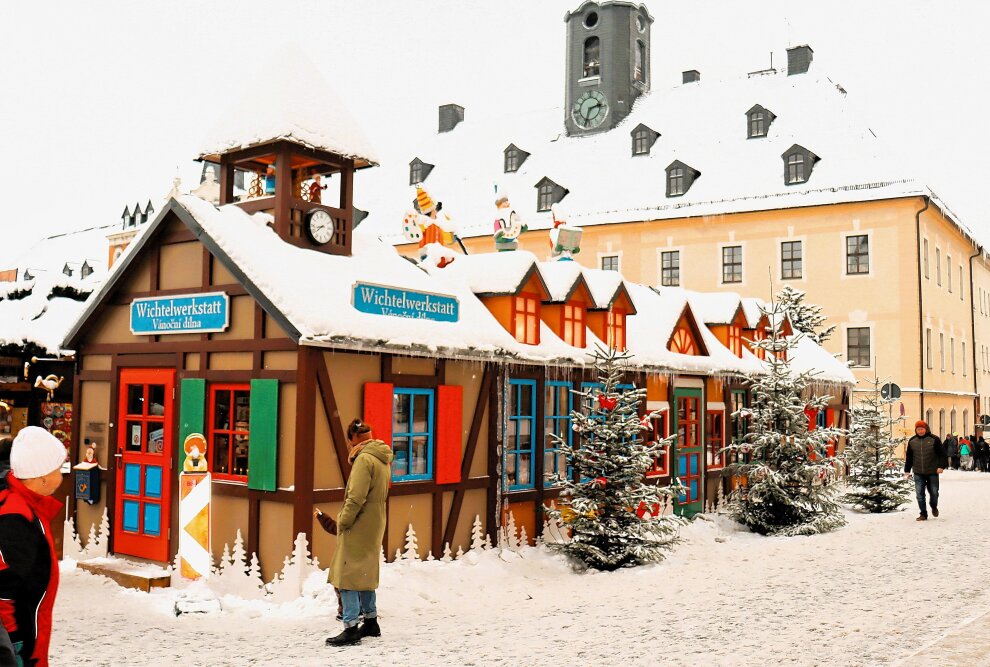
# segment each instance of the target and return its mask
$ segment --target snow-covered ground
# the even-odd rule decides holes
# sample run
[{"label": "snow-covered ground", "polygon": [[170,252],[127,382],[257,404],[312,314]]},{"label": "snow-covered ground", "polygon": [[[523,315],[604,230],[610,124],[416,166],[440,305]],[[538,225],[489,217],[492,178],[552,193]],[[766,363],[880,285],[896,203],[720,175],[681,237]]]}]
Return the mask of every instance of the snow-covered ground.
[{"label": "snow-covered ground", "polygon": [[583,665],[990,665],[990,599],[984,581],[990,537],[990,474],[951,472],[942,476],[941,517],[918,524],[914,502],[904,512],[879,516],[849,513],[849,526],[829,535],[794,538],[765,538],[745,533],[722,517],[700,519],[682,529],[683,541],[664,564],[610,573],[573,573],[561,559],[536,549],[523,549],[521,556],[484,552],[476,563],[401,562],[384,567],[378,605],[383,636],[346,649],[325,649],[324,638],[339,631],[332,589],[277,607],[267,603],[226,600],[222,613],[173,615],[174,590],[149,595],[122,589],[104,579],[72,568],[64,573],[56,613],[52,665],[114,665],[118,666],[205,665],[468,665],[552,663]]}]

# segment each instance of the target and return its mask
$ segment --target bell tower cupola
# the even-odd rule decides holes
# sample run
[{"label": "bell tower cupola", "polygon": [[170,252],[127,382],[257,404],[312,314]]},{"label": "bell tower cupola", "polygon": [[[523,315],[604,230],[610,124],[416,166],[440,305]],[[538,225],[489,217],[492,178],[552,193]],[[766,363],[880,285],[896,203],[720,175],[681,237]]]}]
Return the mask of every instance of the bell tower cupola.
[{"label": "bell tower cupola", "polygon": [[[353,199],[355,170],[377,165],[377,159],[358,124],[309,60],[292,47],[272,67],[272,74],[251,89],[244,99],[218,124],[199,156],[200,160],[218,164],[219,175],[219,205],[234,204],[251,213],[266,212],[273,216],[274,230],[285,242],[329,254],[350,255],[355,224]],[[247,190],[235,188],[237,181],[242,181]]]},{"label": "bell tower cupola", "polygon": [[650,89],[650,37],[653,20],[645,5],[615,0],[599,2],[589,0],[565,15],[566,31],[566,86],[565,125],[569,135],[585,135],[612,129],[628,115],[635,100]]}]

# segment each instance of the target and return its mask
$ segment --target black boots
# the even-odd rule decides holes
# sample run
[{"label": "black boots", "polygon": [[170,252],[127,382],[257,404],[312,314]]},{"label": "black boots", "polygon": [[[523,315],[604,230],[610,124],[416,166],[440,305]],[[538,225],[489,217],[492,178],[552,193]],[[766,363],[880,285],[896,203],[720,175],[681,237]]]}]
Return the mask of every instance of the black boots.
[{"label": "black boots", "polygon": [[361,624],[359,633],[361,637],[380,637],[381,633],[377,618],[378,617],[367,619]]},{"label": "black boots", "polygon": [[335,647],[352,645],[360,643],[362,635],[359,627],[355,625],[344,629],[342,633],[334,637],[326,639],[326,645]]}]

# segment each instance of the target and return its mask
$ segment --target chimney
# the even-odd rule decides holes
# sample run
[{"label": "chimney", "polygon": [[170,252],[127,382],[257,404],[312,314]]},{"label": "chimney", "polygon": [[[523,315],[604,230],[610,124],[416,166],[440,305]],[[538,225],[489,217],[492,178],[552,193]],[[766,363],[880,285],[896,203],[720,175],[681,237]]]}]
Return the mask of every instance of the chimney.
[{"label": "chimney", "polygon": [[682,83],[687,84],[685,83],[700,82],[701,77],[700,72],[696,70],[691,70],[682,72]]},{"label": "chimney", "polygon": [[807,72],[813,59],[813,51],[810,46],[802,45],[787,49],[787,75],[801,74]]},{"label": "chimney", "polygon": [[455,128],[457,124],[464,120],[464,107],[454,104],[447,104],[439,106],[439,122],[438,133],[448,132]]}]

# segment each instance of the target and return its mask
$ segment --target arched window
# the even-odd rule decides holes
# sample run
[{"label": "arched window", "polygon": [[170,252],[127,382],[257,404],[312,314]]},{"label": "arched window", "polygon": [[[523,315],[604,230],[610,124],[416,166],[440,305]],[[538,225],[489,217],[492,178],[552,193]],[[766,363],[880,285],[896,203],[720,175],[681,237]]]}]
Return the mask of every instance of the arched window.
[{"label": "arched window", "polygon": [[973,431],[973,429],[970,423],[969,417],[969,413],[968,409],[963,411],[963,417],[962,426],[965,433],[969,433]]},{"label": "arched window", "polygon": [[689,331],[683,328],[677,329],[672,338],[669,347],[670,351],[677,353],[688,355],[697,356],[698,352],[693,339]]},{"label": "arched window", "polygon": [[957,413],[955,408],[953,408],[950,413],[950,433],[956,433],[958,429],[957,428]]},{"label": "arched window", "polygon": [[945,408],[939,410],[939,429],[938,434],[939,438],[944,439],[945,435]]},{"label": "arched window", "polygon": [[931,429],[933,417],[933,410],[929,408],[926,412],[925,421],[929,426],[929,429]]},{"label": "arched window", "polygon": [[583,72],[583,77],[600,76],[600,41],[598,37],[594,36],[585,40],[584,47]]}]

